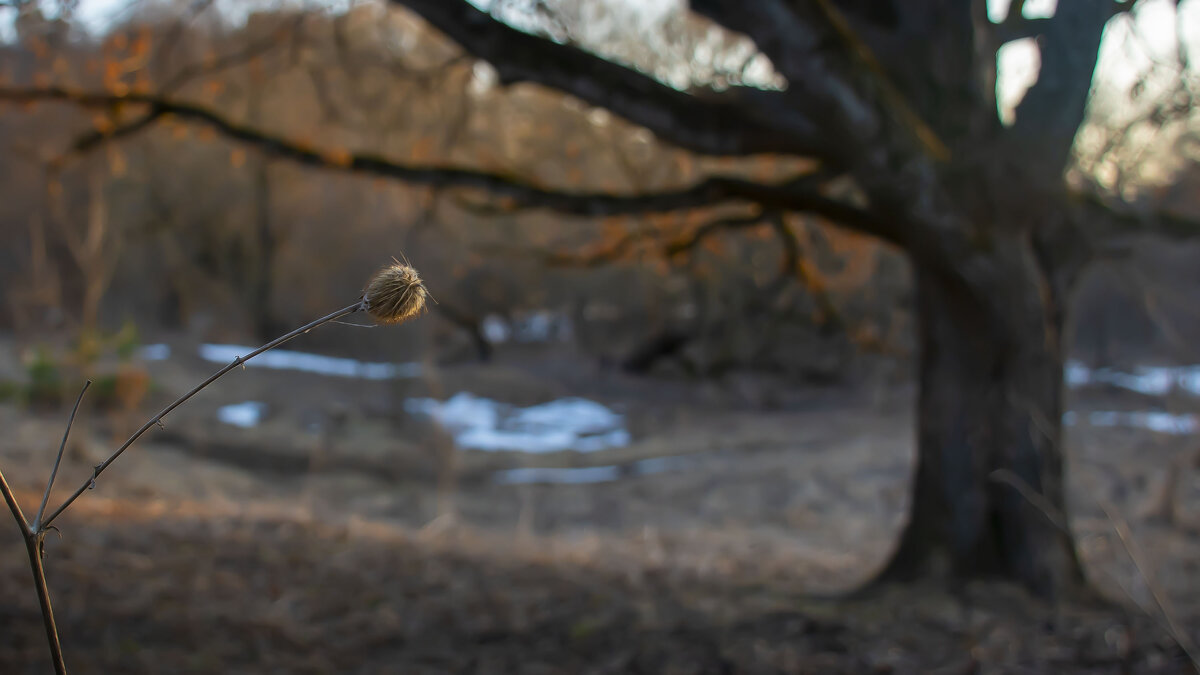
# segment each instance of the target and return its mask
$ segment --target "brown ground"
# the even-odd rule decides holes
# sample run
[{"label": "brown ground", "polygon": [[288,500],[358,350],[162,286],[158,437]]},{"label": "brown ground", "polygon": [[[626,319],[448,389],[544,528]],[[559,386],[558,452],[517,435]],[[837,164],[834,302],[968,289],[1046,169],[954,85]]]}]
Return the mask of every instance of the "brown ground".
[{"label": "brown ground", "polygon": [[[910,393],[904,389],[792,389],[767,380],[740,378],[717,384],[632,380],[569,363],[514,354],[501,366],[448,368],[422,381],[386,385],[263,370],[232,374],[176,413],[128,454],[60,522],[64,535],[47,543],[48,573],[72,673],[165,672],[469,673],[1190,672],[1185,656],[1159,625],[1135,609],[1046,608],[1003,585],[978,585],[954,593],[914,586],[856,600],[819,600],[813,596],[853,588],[882,562],[902,520],[911,455]],[[1152,608],[1157,590],[1186,631],[1200,626],[1200,487],[1194,438],[1080,426],[1070,434],[1072,524],[1091,578],[1111,597]],[[571,393],[624,408],[637,441],[632,447],[598,453],[528,457],[459,451],[426,424],[398,413],[404,396],[435,394],[441,399],[462,389],[525,404]],[[49,666],[23,548],[12,523],[0,556],[0,673],[45,673]],[[32,510],[66,414],[37,414],[0,405],[0,465]],[[689,457],[679,470],[594,485],[515,487],[491,483],[490,472],[502,467],[609,464],[667,455]],[[132,419],[91,412],[77,429],[59,486],[73,489]],[[150,365],[157,385],[151,403],[166,399],[213,368],[189,357]],[[244,400],[267,400],[272,411],[263,426],[246,432],[213,422],[216,406]],[[1096,390],[1079,396],[1076,408],[1115,409],[1161,404]],[[1130,524],[1144,569],[1135,568],[1108,515]],[[457,466],[456,489],[444,489],[447,465]],[[1161,499],[1170,473],[1177,477],[1168,499]]]}]

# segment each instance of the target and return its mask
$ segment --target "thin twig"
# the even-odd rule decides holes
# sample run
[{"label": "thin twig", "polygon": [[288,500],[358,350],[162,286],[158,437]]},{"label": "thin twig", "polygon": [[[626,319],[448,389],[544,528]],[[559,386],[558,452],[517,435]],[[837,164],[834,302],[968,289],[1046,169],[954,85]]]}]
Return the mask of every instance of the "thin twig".
[{"label": "thin twig", "polygon": [[12,491],[1,472],[0,473],[0,490],[14,518],[17,522],[27,549],[44,625],[56,675],[66,675],[65,663],[50,600],[41,558],[41,539],[43,535],[34,532],[30,527]]},{"label": "thin twig", "polygon": [[15,497],[5,479],[2,471],[0,471],[0,492],[2,492],[6,502],[14,518],[17,522],[21,530],[22,536],[26,538],[32,534],[31,530],[25,518]]},{"label": "thin twig", "polygon": [[39,532],[44,530],[83,493],[94,486],[97,478],[106,469],[131,445],[149,429],[161,423],[162,418],[229,371],[262,353],[281,345],[302,334],[325,323],[339,319],[363,308],[363,303],[361,298],[355,303],[313,321],[282,336],[264,345],[244,356],[240,356],[176,400],[150,419],[106,459],[94,467],[92,475],[46,519],[40,526]]},{"label": "thin twig", "polygon": [[90,379],[85,381],[72,410],[51,472],[37,513],[30,526],[31,530],[35,532],[40,530],[39,525],[44,514],[63,455],[70,431],[83,397],[88,388],[93,383]]},{"label": "thin twig", "polygon": [[996,469],[989,474],[989,478],[994,482],[1006,484],[1013,488],[1032,506],[1044,515],[1051,524],[1061,531],[1071,536],[1068,519],[1064,513],[1059,509],[1046,497],[1035,489],[1019,475],[1008,469]]},{"label": "thin twig", "polygon": [[24,537],[34,579],[45,630],[56,675],[66,675],[65,662],[47,586],[42,559],[42,542],[45,532],[43,531]]},{"label": "thin twig", "polygon": [[[1135,569],[1144,582],[1170,636],[1184,652],[1191,662],[1196,671],[1200,673],[1200,650],[1185,628],[1179,624],[1168,599],[1155,580],[1127,523],[1120,516],[1115,514],[1108,504],[1100,503],[1101,507],[1117,535],[1126,553],[1134,565]],[[1131,600],[1137,601],[1131,596]]]}]

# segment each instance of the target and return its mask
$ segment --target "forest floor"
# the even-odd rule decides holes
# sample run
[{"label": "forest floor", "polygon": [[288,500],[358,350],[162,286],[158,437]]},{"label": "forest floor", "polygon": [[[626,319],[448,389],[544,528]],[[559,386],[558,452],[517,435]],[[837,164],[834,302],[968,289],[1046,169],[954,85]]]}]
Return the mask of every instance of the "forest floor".
[{"label": "forest floor", "polygon": [[[47,570],[72,673],[761,673],[1192,672],[1187,657],[1169,633],[1155,602],[1163,602],[1181,631],[1200,638],[1200,482],[1195,435],[1079,423],[1069,427],[1069,513],[1088,576],[1113,605],[1047,607],[1002,584],[976,584],[950,591],[922,584],[845,597],[884,562],[903,521],[912,456],[911,386],[798,387],[767,378],[731,377],[718,382],[628,378],[567,356],[514,352],[492,364],[427,368],[420,378],[374,381],[252,368],[231,374],[177,411],[118,462],[57,524],[63,532],[46,540]],[[404,413],[405,401],[427,396],[442,400],[463,391],[524,406],[568,396],[585,396],[623,414],[632,444],[587,452],[518,453],[463,450],[426,418]],[[146,364],[156,385],[137,412],[85,412],[73,435],[52,503],[70,490],[152,410],[215,368],[177,347],[178,358]],[[12,523],[0,551],[0,673],[43,673],[50,669],[24,551]],[[67,411],[37,412],[0,404],[0,465],[29,512],[38,500]],[[1111,387],[1074,391],[1075,414],[1194,406],[1192,399],[1157,400]],[[513,468],[612,469],[611,478],[595,482],[514,484],[496,479]],[[244,429],[216,422],[217,408],[245,400],[265,403],[263,422]]]}]

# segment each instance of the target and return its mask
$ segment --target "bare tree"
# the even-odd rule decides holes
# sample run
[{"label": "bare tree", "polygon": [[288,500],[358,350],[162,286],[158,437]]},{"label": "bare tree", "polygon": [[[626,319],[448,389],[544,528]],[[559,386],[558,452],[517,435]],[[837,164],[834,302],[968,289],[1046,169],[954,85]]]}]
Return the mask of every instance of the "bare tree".
[{"label": "bare tree", "polygon": [[[749,36],[788,84],[779,92],[734,86],[722,91],[683,92],[579,48],[517,30],[464,1],[398,0],[495,68],[501,83],[536,82],[602,106],[680,147],[707,154],[797,153],[820,159],[826,171],[851,178],[865,197],[865,205],[799,203],[814,193],[810,182],[748,187],[741,197],[768,207],[816,211],[837,224],[887,240],[904,250],[914,266],[920,352],[918,422],[919,457],[910,518],[884,578],[907,578],[946,569],[960,575],[998,575],[1018,580],[1041,595],[1054,596],[1079,587],[1082,578],[1070,536],[1043,509],[1063,510],[1062,406],[1063,326],[1068,293],[1090,253],[1106,238],[1123,235],[1129,228],[1200,232],[1174,220],[1124,217],[1118,203],[1070,193],[1064,179],[1077,129],[1083,123],[1102,33],[1110,18],[1129,7],[1102,0],[1061,3],[1052,19],[1025,19],[1017,1],[1002,24],[989,23],[984,2],[895,3],[692,0],[691,10],[730,30]],[[1041,76],[1022,101],[1011,128],[1000,124],[995,97],[996,49],[1018,37],[1037,37],[1041,46]],[[1040,499],[1033,500],[994,475],[1011,476]],[[565,194],[537,200],[558,209]]]}]

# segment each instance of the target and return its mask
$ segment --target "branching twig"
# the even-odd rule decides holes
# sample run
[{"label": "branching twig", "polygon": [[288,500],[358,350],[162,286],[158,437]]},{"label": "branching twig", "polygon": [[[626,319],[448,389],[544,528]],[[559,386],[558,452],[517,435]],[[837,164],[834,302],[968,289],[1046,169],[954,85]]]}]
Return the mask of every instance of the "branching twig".
[{"label": "branching twig", "polygon": [[60,641],[46,581],[42,559],[42,540],[45,530],[35,531],[31,528],[2,472],[0,472],[0,489],[11,512],[18,525],[27,550],[44,626],[56,675],[65,675],[66,670]]},{"label": "branching twig", "polygon": [[149,429],[161,423],[162,418],[229,371],[258,355],[282,344],[323,324],[342,318],[363,308],[363,303],[361,299],[354,303],[292,331],[262,346],[246,355],[238,357],[169,405],[149,420],[106,459],[94,467],[92,475],[41,524],[41,532],[48,526],[80,496],[89,489],[93,488],[99,475],[113,463],[120,455]]},{"label": "branching twig", "polygon": [[170,404],[149,420],[107,458],[93,468],[92,476],[43,521],[42,517],[64,452],[68,436],[83,396],[91,382],[85,384],[73,408],[37,513],[32,525],[26,519],[8,483],[0,471],[0,490],[20,530],[27,549],[48,641],[56,674],[64,675],[66,670],[43,567],[43,540],[53,521],[87,490],[93,487],[100,474],[152,426],[159,425],[165,416],[228,372],[259,355],[315,328],[361,310],[367,312],[377,321],[384,324],[400,323],[420,313],[424,307],[427,293],[416,270],[397,262],[376,274],[362,295],[353,303],[285,334],[243,356],[238,357]]}]

